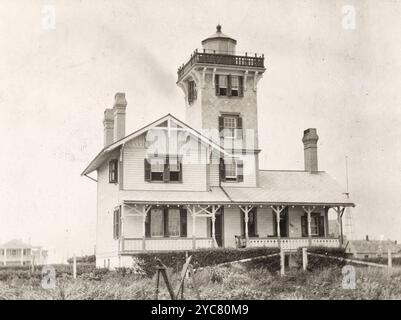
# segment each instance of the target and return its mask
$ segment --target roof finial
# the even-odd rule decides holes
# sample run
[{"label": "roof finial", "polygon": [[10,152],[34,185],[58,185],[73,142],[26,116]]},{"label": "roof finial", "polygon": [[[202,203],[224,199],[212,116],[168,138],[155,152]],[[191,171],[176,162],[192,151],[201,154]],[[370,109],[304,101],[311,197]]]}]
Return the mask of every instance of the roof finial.
[{"label": "roof finial", "polygon": [[217,32],[221,33],[219,32],[221,32],[221,28],[222,28],[220,24],[220,23],[216,26]]}]

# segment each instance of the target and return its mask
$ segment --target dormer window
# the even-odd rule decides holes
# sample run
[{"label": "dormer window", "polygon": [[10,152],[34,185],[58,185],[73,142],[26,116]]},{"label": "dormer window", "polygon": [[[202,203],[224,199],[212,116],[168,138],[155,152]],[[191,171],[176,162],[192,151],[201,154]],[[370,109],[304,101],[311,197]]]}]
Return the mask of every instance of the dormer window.
[{"label": "dormer window", "polygon": [[109,162],[109,183],[117,183],[118,181],[118,160],[116,159],[114,159]]},{"label": "dormer window", "polygon": [[215,75],[215,81],[216,95],[219,96],[233,96],[242,97],[243,95],[243,78],[242,76],[230,75]]}]

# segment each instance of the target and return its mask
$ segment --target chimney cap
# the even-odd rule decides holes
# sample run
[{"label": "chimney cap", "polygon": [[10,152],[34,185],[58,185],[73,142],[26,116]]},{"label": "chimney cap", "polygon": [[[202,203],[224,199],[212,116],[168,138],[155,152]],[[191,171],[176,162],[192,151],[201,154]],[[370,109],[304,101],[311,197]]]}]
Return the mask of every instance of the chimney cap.
[{"label": "chimney cap", "polygon": [[113,113],[113,109],[109,108],[106,108],[104,112],[104,120],[107,121],[112,121],[114,120]]},{"label": "chimney cap", "polygon": [[309,128],[305,130],[304,129],[304,134],[302,140],[304,143],[307,142],[317,142],[319,138],[318,134],[317,136],[317,132],[316,128]]},{"label": "chimney cap", "polygon": [[125,97],[125,93],[119,92],[115,94],[115,101],[114,106],[118,105],[119,106],[126,106],[127,104],[126,98]]}]

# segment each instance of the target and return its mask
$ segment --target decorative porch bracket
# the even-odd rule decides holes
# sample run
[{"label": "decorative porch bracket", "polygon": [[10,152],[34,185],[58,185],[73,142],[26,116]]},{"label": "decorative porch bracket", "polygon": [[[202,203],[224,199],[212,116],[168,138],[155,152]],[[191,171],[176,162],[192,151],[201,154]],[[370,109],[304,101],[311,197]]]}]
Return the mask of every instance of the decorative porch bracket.
[{"label": "decorative porch bracket", "polygon": [[337,214],[337,223],[339,228],[340,240],[340,246],[343,246],[344,240],[343,234],[342,217],[346,207],[336,206],[338,207],[332,207],[333,209]]},{"label": "decorative porch bracket", "polygon": [[308,240],[308,245],[311,246],[312,244],[311,226],[311,213],[315,210],[315,206],[302,206],[302,207],[304,211],[307,215],[307,222]]},{"label": "decorative porch bracket", "polygon": [[240,210],[243,212],[244,212],[244,217],[245,233],[246,245],[248,245],[249,238],[248,227],[249,217],[249,213],[253,208],[255,206],[249,205],[247,205],[243,206],[239,205]]},{"label": "decorative porch bracket", "polygon": [[192,232],[193,246],[192,244],[193,249],[196,249],[196,218],[198,217],[202,217],[211,218],[212,224],[212,228],[213,248],[216,244],[215,231],[215,220],[216,220],[215,216],[217,212],[220,208],[222,206],[218,205],[207,206],[195,205],[186,205],[187,209],[190,213],[192,218]]},{"label": "decorative porch bracket", "polygon": [[272,210],[276,213],[276,226],[278,242],[278,246],[281,247],[281,239],[280,222],[281,218],[280,215],[282,211],[287,207],[283,205],[278,205],[276,206],[270,206]]}]

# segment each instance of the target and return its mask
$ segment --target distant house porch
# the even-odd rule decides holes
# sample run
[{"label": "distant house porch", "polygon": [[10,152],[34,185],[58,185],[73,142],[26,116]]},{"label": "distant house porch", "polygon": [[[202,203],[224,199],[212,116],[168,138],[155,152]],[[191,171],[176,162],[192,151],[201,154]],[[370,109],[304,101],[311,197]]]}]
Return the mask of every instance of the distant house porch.
[{"label": "distant house porch", "polygon": [[[144,251],[156,251],[187,250],[203,248],[226,247],[281,247],[287,251],[295,250],[300,247],[313,246],[340,247],[343,243],[342,218],[345,206],[322,204],[281,204],[259,203],[178,203],[138,202],[129,200],[122,203],[114,212],[114,230],[115,238],[118,242],[118,250],[121,255]],[[331,207],[337,213],[338,237],[330,236],[328,232],[328,211]]]}]

